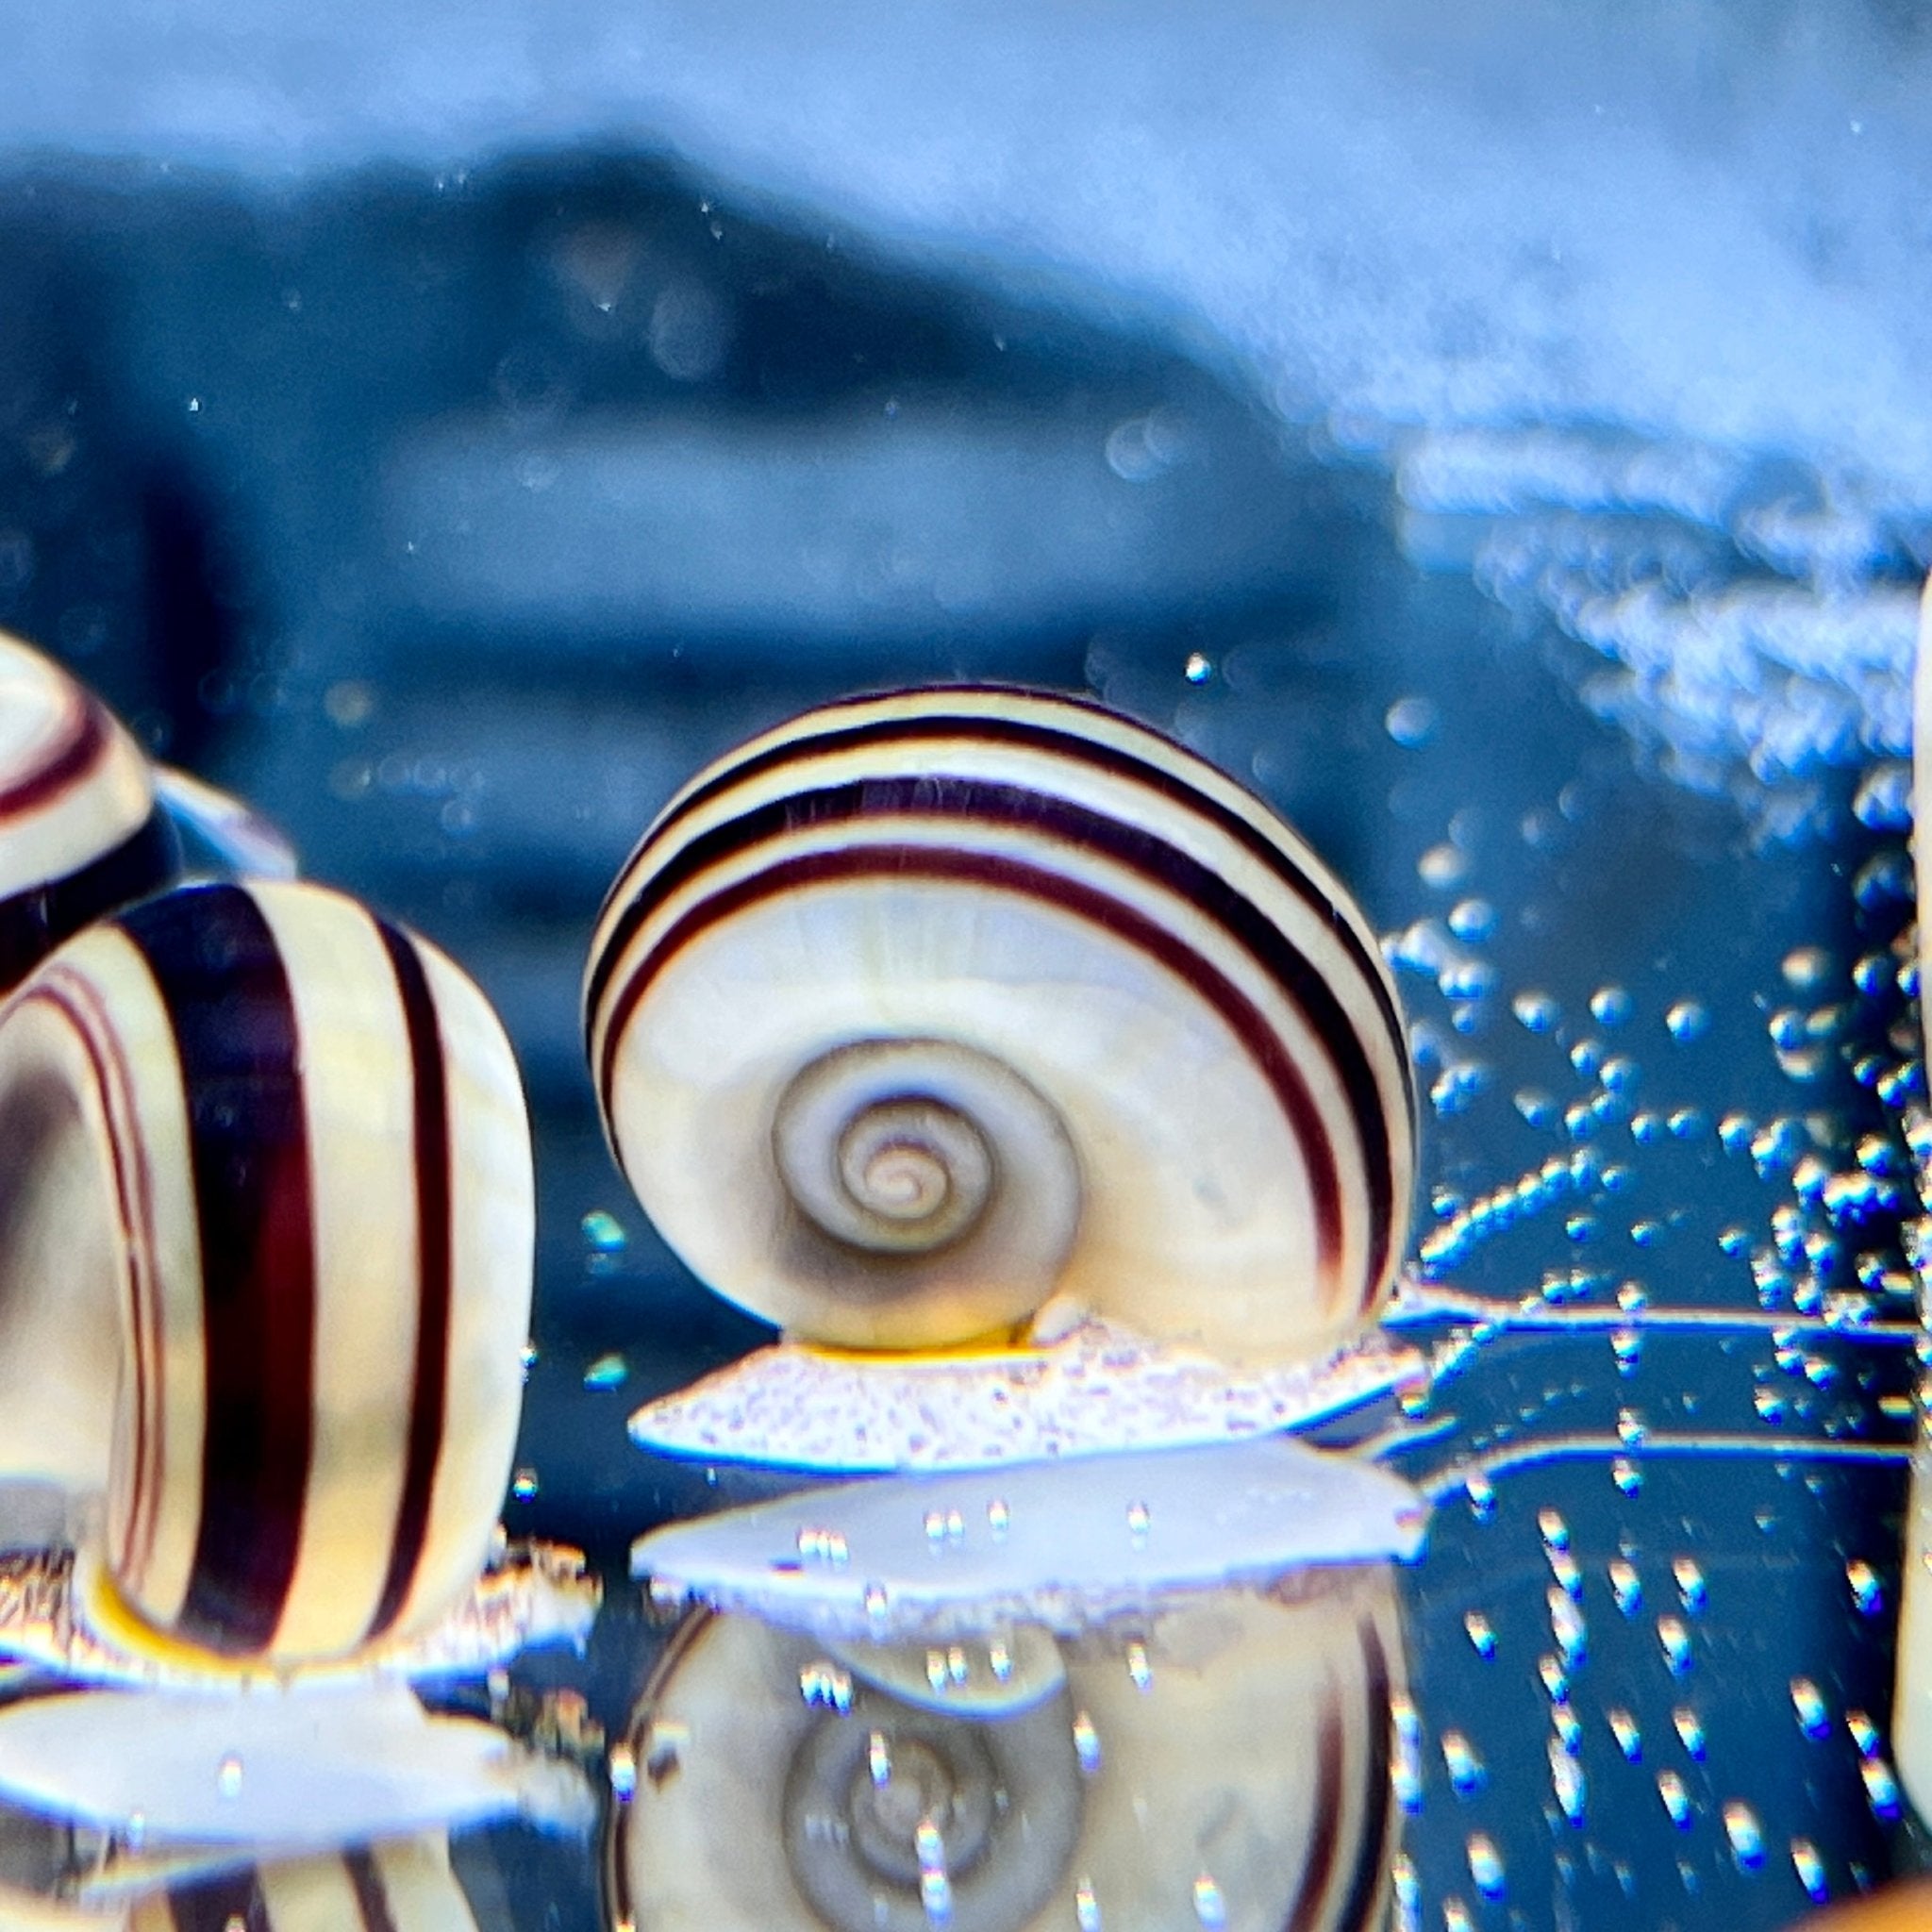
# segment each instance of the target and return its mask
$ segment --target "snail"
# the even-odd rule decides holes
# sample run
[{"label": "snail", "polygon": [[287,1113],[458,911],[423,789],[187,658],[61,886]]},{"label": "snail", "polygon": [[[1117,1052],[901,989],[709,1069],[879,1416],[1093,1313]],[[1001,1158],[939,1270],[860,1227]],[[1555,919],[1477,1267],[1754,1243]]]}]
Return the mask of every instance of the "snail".
[{"label": "snail", "polygon": [[489,1573],[519,1419],[534,1236],[531,1151],[516,1069],[499,1023],[476,987],[437,950],[339,894],[308,885],[220,883],[177,889],[97,923],[42,961],[0,1013],[0,1463],[15,1522],[0,1569],[0,1646],[80,1679],[221,1688],[358,1674],[479,1667],[527,1640],[582,1627],[586,1587],[567,1553],[538,1553]]},{"label": "snail", "polygon": [[157,806],[155,774],[128,733],[94,697],[50,660],[12,637],[0,632],[0,992],[18,983],[45,953],[104,913],[145,896],[169,882],[178,866],[177,843],[168,815]]},{"label": "snail", "polygon": [[[742,1616],[698,1611],[676,1633],[642,1699],[628,1743],[636,1791],[611,1817],[606,1866],[610,1924],[662,1932],[920,1932],[932,1923],[974,1932],[1103,1924],[1117,1932],[1201,1924],[1251,1932],[1289,1925],[1367,1932],[1386,1912],[1395,1822],[1389,1774],[1392,1706],[1404,1684],[1403,1646],[1391,1572],[1362,1566],[1307,1573],[1268,1591],[1208,1593],[1071,1641],[1022,1625],[937,1650],[839,1646]],[[1016,1685],[1005,1699],[950,1700],[942,1687],[982,1652]]]},{"label": "snail", "polygon": [[807,714],[726,755],[674,796],[622,871],[597,923],[584,989],[592,1076],[615,1156],[661,1232],[708,1284],[805,1341],[857,1351],[927,1351],[1009,1338],[1047,1342],[1089,1317],[1235,1365],[1310,1357],[1359,1332],[1387,1300],[1403,1255],[1415,1160],[1415,1107],[1401,1012],[1374,935],[1343,887],[1270,808],[1198,757],[1093,704],[1002,689],[949,688],[847,702]]}]

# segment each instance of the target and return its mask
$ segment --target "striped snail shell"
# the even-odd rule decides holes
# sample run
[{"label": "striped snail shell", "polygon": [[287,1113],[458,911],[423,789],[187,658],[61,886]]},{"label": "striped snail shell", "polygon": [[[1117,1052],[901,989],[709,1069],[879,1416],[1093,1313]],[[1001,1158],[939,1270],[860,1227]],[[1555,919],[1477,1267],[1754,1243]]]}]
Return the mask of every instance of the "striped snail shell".
[{"label": "striped snail shell", "polygon": [[534,1214],[530,1143],[517,1072],[499,1023],[475,984],[435,949],[337,893],[295,884],[218,884],[175,890],[94,925],[47,958],[0,1010],[0,1471],[90,1502],[95,1529],[75,1555],[75,1591],[91,1627],[130,1652],[181,1648],[245,1669],[343,1658],[425,1632],[474,1586],[489,1552],[514,1448],[530,1292]]},{"label": "striped snail shell", "polygon": [[1235,1361],[1301,1355],[1360,1326],[1390,1291],[1403,1250],[1414,1163],[1414,1104],[1401,1013],[1374,935],[1343,888],[1277,815],[1210,765],[1143,727],[1087,703],[997,689],[946,688],[840,704],[806,715],[730,753],[674,797],[621,873],[595,928],[584,999],[593,1079],[616,1157],[662,1233],[711,1287],[808,1340],[862,1349],[954,1345],[1030,1324],[1048,1301]]},{"label": "striped snail shell", "polygon": [[60,941],[108,911],[145,896],[170,881],[178,862],[175,837],[165,815],[157,808],[152,769],[128,734],[95,698],[47,658],[12,637],[0,633],[0,992],[14,985]]},{"label": "striped snail shell", "polygon": [[1391,1574],[1368,1568],[1308,1573],[1269,1594],[1227,1591],[1175,1606],[1144,1624],[1060,1647],[1060,1671],[1044,1694],[1000,1710],[947,1710],[926,1696],[905,1701],[848,1668],[813,1641],[744,1617],[699,1613],[680,1628],[644,1695],[628,1741],[639,1774],[632,1802],[613,1812],[606,1865],[609,1922],[674,1932],[913,1932],[941,1922],[959,1932],[1043,1932],[1095,1922],[1119,1932],[1212,1923],[1234,1932],[1367,1932],[1385,1922],[1395,1823],[1390,1782],[1391,1704],[1405,1681],[1401,1630]]}]

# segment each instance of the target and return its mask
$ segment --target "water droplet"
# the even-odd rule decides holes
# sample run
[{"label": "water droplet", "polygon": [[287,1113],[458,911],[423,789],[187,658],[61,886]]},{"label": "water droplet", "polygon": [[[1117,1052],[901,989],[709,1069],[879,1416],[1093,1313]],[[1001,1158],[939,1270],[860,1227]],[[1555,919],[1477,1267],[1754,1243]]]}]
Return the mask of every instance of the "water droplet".
[{"label": "water droplet", "polygon": [[1511,1010],[1518,1022],[1526,1029],[1534,1033],[1548,1033],[1560,1023],[1560,1008],[1557,1001],[1546,993],[1531,991],[1517,993],[1511,1002]]},{"label": "water droplet", "polygon": [[1612,1560],[1608,1566],[1608,1574],[1617,1608],[1627,1617],[1634,1614],[1641,1604],[1641,1591],[1638,1573],[1629,1561],[1621,1557]]},{"label": "water droplet", "polygon": [[1686,1706],[1679,1706],[1673,1711],[1673,1724],[1682,1746],[1692,1761],[1701,1762],[1705,1759],[1707,1748],[1706,1733],[1700,1718],[1693,1709]]},{"label": "water droplet", "polygon": [[1539,1512],[1538,1524],[1544,1544],[1550,1550],[1568,1550],[1570,1546],[1570,1535],[1565,1521],[1557,1510],[1545,1508]]},{"label": "water droplet", "polygon": [[1488,1619],[1478,1611],[1469,1611],[1464,1618],[1465,1630],[1471,1643],[1478,1655],[1486,1659],[1492,1658],[1495,1653],[1496,1641],[1493,1630]]},{"label": "water droplet", "polygon": [[1560,1807],[1572,1825],[1581,1825],[1585,1817],[1587,1794],[1586,1777],[1580,1763],[1557,1740],[1553,1739],[1547,1748],[1554,1791]]},{"label": "water droplet", "polygon": [[1385,727],[1390,737],[1398,744],[1411,748],[1425,744],[1435,734],[1440,722],[1439,708],[1432,699],[1422,695],[1406,695],[1396,700],[1389,708],[1385,716]]},{"label": "water droplet", "polygon": [[1427,849],[1417,861],[1417,873],[1425,885],[1438,890],[1449,890],[1460,884],[1468,874],[1468,857],[1451,841],[1442,841]]},{"label": "water droplet", "polygon": [[1884,1608],[1884,1595],[1879,1578],[1870,1564],[1861,1559],[1855,1559],[1847,1563],[1845,1573],[1855,1606],[1863,1616],[1875,1616]]},{"label": "water droplet", "polygon": [[1478,1521],[1486,1521],[1493,1514],[1495,1504],[1495,1492],[1491,1480],[1481,1470],[1472,1470],[1465,1478],[1464,1489],[1473,1514]]},{"label": "water droplet", "polygon": [[1795,948],[1787,954],[1781,963],[1781,972],[1786,984],[1795,991],[1814,991],[1829,977],[1832,967],[1832,955],[1824,948],[1814,944]]},{"label": "water droplet", "polygon": [[1707,1596],[1706,1582],[1699,1565],[1690,1557],[1679,1557],[1673,1562],[1672,1570],[1684,1607],[1694,1614],[1707,1606]]},{"label": "water droplet", "polygon": [[222,1759],[217,1770],[216,1784],[219,1795],[225,1800],[233,1800],[241,1795],[243,1780],[243,1766],[241,1757],[231,1754]]},{"label": "water droplet", "polygon": [[1199,686],[1211,677],[1213,667],[1211,660],[1203,653],[1193,651],[1186,659],[1183,668],[1183,675],[1189,683]]},{"label": "water droplet", "polygon": [[1757,1817],[1749,1806],[1740,1801],[1733,1800],[1725,1803],[1722,1809],[1723,1822],[1735,1862],[1740,1871],[1755,1871],[1762,1865],[1764,1856],[1761,1831]]},{"label": "water droplet", "polygon": [[637,1786],[637,1766],[633,1749],[629,1744],[621,1742],[611,1746],[608,1756],[608,1776],[612,1793],[620,1804],[627,1804],[634,1797]]},{"label": "water droplet", "polygon": [[1794,1872],[1813,1903],[1822,1904],[1827,1900],[1828,1891],[1823,1861],[1814,1844],[1808,1840],[1799,1838],[1791,1840],[1790,1853]]},{"label": "water droplet", "polygon": [[1093,1886],[1090,1878],[1082,1877],[1076,1885],[1074,1897],[1076,1932],[1103,1932],[1102,1916]]},{"label": "water droplet", "polygon": [[1889,1822],[1900,1816],[1900,1797],[1895,1776],[1883,1757],[1874,1756],[1860,1760],[1860,1774],[1871,1807],[1877,1817]]},{"label": "water droplet", "polygon": [[1421,1761],[1422,1725],[1415,1705],[1404,1694],[1391,1699],[1393,1743],[1391,1784],[1401,1810],[1412,1816],[1422,1809],[1423,1785]]},{"label": "water droplet", "polygon": [[1548,1591],[1546,1601],[1551,1622],[1553,1636],[1566,1668],[1574,1669],[1587,1657],[1587,1625],[1583,1614],[1571,1595],[1560,1586]]},{"label": "water droplet", "polygon": [[1490,1899],[1501,1898],[1505,1890],[1505,1869],[1501,1856],[1493,1841],[1485,1834],[1474,1833],[1467,1839],[1467,1857],[1472,1877],[1480,1891]]},{"label": "water droplet", "polygon": [[1790,1689],[1791,1699],[1800,1727],[1808,1738],[1821,1740],[1828,1736],[1830,1728],[1824,1701],[1816,1684],[1805,1676],[1791,1679]]},{"label": "water droplet", "polygon": [[1492,904],[1479,898],[1469,898],[1458,903],[1448,915],[1447,924],[1452,934],[1465,941],[1477,942],[1492,938],[1497,925],[1497,913]]},{"label": "water droplet", "polygon": [[1688,1829],[1691,1818],[1689,1796],[1681,1777],[1672,1770],[1658,1773],[1657,1780],[1658,1794],[1673,1824],[1679,1829]]},{"label": "water droplet", "polygon": [[1882,1740],[1877,1727],[1867,1712],[1857,1709],[1848,1709],[1845,1716],[1846,1726],[1861,1757],[1871,1757],[1877,1754]]},{"label": "water droplet", "polygon": [[579,1225],[587,1245],[599,1254],[614,1254],[623,1252],[627,1245],[627,1232],[613,1215],[604,1209],[594,1209],[585,1214]]},{"label": "water droplet", "polygon": [[1137,1640],[1129,1642],[1126,1648],[1126,1666],[1130,1680],[1139,1690],[1145,1691],[1152,1683],[1152,1672],[1145,1644]]},{"label": "water droplet", "polygon": [[831,1709],[841,1714],[850,1710],[853,1697],[853,1681],[849,1673],[830,1659],[819,1658],[800,1668],[799,1682],[802,1699],[808,1707]]},{"label": "water droplet", "polygon": [[1454,1789],[1458,1796],[1467,1797],[1480,1790],[1487,1780],[1486,1769],[1470,1741],[1459,1730],[1450,1730],[1443,1734],[1441,1746],[1444,1764]]},{"label": "water droplet", "polygon": [[1097,1774],[1102,1765],[1102,1751],[1098,1734],[1091,1715],[1084,1709],[1076,1713],[1073,1725],[1073,1738],[1081,1772],[1090,1776]]},{"label": "water droplet", "polygon": [[882,1583],[874,1582],[866,1585],[862,1593],[862,1605],[868,1619],[875,1624],[883,1623],[889,1614],[891,1606],[890,1593]]},{"label": "water droplet", "polygon": [[1681,1621],[1673,1617],[1658,1618],[1657,1627],[1657,1637],[1673,1675],[1682,1675],[1690,1669],[1691,1661],[1690,1639],[1687,1628]]},{"label": "water droplet", "polygon": [[627,1379],[629,1372],[626,1359],[622,1354],[610,1353],[599,1357],[587,1367],[583,1378],[583,1387],[589,1391],[608,1391],[622,1387]]},{"label": "water droplet", "polygon": [[1591,1014],[1603,1025],[1617,1025],[1626,1023],[1634,1010],[1634,1001],[1626,990],[1619,986],[1605,986],[1591,994],[1589,1004]]},{"label": "water droplet", "polygon": [[1220,1932],[1226,1923],[1226,1907],[1220,1887],[1210,1875],[1205,1872],[1195,1878],[1192,1889],[1193,1908],[1197,1920],[1207,1932]]},{"label": "water droplet", "polygon": [[526,1466],[516,1470],[511,1485],[511,1494],[517,1501],[526,1502],[535,1498],[539,1491],[539,1480],[536,1471]]},{"label": "water droplet", "polygon": [[1135,1501],[1128,1504],[1126,1510],[1126,1522],[1130,1539],[1136,1548],[1144,1546],[1149,1534],[1151,1518],[1148,1507],[1144,1502]]},{"label": "water droplet", "polygon": [[987,1508],[987,1516],[990,1529],[995,1538],[1003,1538],[1007,1535],[1010,1523],[1010,1508],[1004,1499],[995,1499],[989,1502]]},{"label": "water droplet", "polygon": [[1686,998],[1673,1003],[1664,1015],[1666,1026],[1674,1040],[1684,1043],[1701,1037],[1708,1030],[1709,1017],[1707,1008],[1697,1000]]},{"label": "water droplet", "polygon": [[1620,1708],[1613,1708],[1607,1713],[1608,1723],[1621,1751],[1627,1760],[1634,1763],[1641,1761],[1642,1753],[1641,1732],[1638,1723],[1630,1713]]},{"label": "water droplet", "polygon": [[1861,781],[1853,802],[1853,811],[1862,824],[1874,830],[1907,830],[1912,823],[1911,764],[1904,759],[1885,760],[1872,767]]}]

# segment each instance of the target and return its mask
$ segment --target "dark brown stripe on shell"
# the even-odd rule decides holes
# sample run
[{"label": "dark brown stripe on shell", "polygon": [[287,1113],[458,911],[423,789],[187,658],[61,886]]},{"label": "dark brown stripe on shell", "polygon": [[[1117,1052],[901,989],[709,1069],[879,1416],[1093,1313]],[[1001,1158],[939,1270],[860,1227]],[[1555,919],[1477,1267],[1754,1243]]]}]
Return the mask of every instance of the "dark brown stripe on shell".
[{"label": "dark brown stripe on shell", "polygon": [[1330,1923],[1341,1932],[1371,1932],[1390,1871],[1391,1803],[1391,1678],[1389,1660],[1376,1624],[1366,1614],[1357,1623],[1365,1667],[1364,1720],[1367,1757],[1362,1776],[1364,1809],[1349,1886],[1341,1908]]},{"label": "dark brown stripe on shell", "polygon": [[282,1617],[299,1549],[312,1451],[316,1293],[309,1148],[292,991],[271,929],[250,893],[233,885],[211,885],[172,893],[123,915],[118,922],[141,948],[161,991],[173,1026],[189,1104],[190,1158],[201,1250],[206,1392],[201,1514],[189,1587],[176,1626],[179,1635],[221,1655],[254,1656],[269,1646]]},{"label": "dark brown stripe on shell", "polygon": [[167,1902],[177,1932],[272,1932],[259,1870],[252,1864],[247,1864],[172,1890]]},{"label": "dark brown stripe on shell", "polygon": [[62,791],[85,775],[110,741],[108,719],[99,703],[84,692],[75,692],[76,704],[63,734],[45,752],[39,765],[0,788],[0,822],[46,807]]},{"label": "dark brown stripe on shell", "polygon": [[613,995],[596,1080],[608,1117],[616,1050],[647,986],[679,952],[714,924],[784,891],[862,877],[920,878],[973,883],[1043,902],[1118,937],[1153,958],[1214,1009],[1263,1073],[1304,1154],[1314,1210],[1317,1261],[1325,1300],[1332,1306],[1339,1293],[1343,1214],[1334,1150],[1298,1067],[1266,1017],[1220,970],[1162,926],[1124,902],[1074,879],[998,855],[915,845],[848,846],[780,860],[706,897],[676,920]]},{"label": "dark brown stripe on shell", "polygon": [[396,980],[406,1024],[412,1074],[417,1248],[418,1314],[409,1425],[403,1479],[388,1572],[366,1636],[375,1640],[392,1628],[417,1574],[426,1540],[433,1491],[443,1444],[451,1310],[452,1197],[447,1084],[442,1043],[433,997],[421,957],[408,937],[379,920],[375,924]]},{"label": "dark brown stripe on shell", "polygon": [[158,809],[128,838],[75,872],[0,900],[0,993],[15,986],[58,944],[107,914],[145,897],[168,884],[179,870],[179,852],[172,823]]},{"label": "dark brown stripe on shell", "polygon": [[1285,1924],[1285,1932],[1311,1932],[1322,1924],[1322,1910],[1330,1887],[1341,1823],[1345,1734],[1333,1677],[1324,1682],[1316,1748],[1317,1783],[1309,1842],[1296,1896]]},{"label": "dark brown stripe on shell", "polygon": [[[939,712],[824,728],[769,747],[724,769],[680,799],[658,820],[626,861],[600,911],[600,923],[639,858],[704,804],[754,776],[809,759],[900,741],[1009,743],[1066,758],[1144,787],[1198,814],[1238,842],[1327,924],[1374,997],[1384,1025],[1398,1043],[1396,1059],[1410,1121],[1416,1113],[1413,1070],[1407,1056],[1405,1028],[1385,972],[1350,922],[1337,915],[1331,896],[1284,848],[1249,819],[1226,807],[1171,766],[1071,730],[1018,718]],[[938,696],[1005,698],[1088,714],[1113,726],[1156,734],[1095,703],[1069,695],[991,685],[947,687]],[[588,1029],[614,959],[637,929],[620,924],[592,968],[584,1004]],[[885,702],[876,693],[825,708],[821,716]],[[1270,819],[1277,815],[1258,797],[1255,808]],[[1174,746],[1174,755],[1192,764],[1195,755]],[[1231,786],[1238,782],[1211,768]]]},{"label": "dark brown stripe on shell", "polygon": [[364,1847],[343,1852],[342,1860],[356,1897],[363,1932],[397,1932],[382,1875],[372,1854]]},{"label": "dark brown stripe on shell", "polygon": [[[1154,833],[1056,797],[1012,784],[948,777],[862,780],[772,801],[691,840],[645,880],[625,913],[633,932],[673,893],[708,870],[773,838],[826,824],[859,824],[874,817],[939,818],[1014,827],[1096,853],[1176,894],[1235,941],[1275,982],[1324,1048],[1348,1104],[1362,1154],[1369,1199],[1366,1278],[1372,1286],[1379,1281],[1390,1256],[1395,1208],[1394,1157],[1379,1085],[1355,1025],[1328,983],[1276,924],[1212,870]],[[1398,1061],[1403,1058],[1399,1032],[1391,1040]],[[621,937],[613,933],[611,958]]]}]

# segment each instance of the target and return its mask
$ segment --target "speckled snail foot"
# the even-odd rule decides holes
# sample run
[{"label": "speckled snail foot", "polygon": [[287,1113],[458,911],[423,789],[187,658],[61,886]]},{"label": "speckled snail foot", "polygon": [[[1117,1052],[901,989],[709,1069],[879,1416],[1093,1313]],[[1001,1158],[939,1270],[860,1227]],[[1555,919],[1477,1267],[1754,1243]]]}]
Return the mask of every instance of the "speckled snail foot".
[{"label": "speckled snail foot", "polygon": [[[1394,1591],[1387,1570],[1361,1567],[1311,1573],[1272,1594],[1226,1591],[1191,1600],[1068,1644],[1017,1628],[990,1641],[1010,1668],[1024,1647],[1037,1681],[1010,1704],[952,1707],[888,1670],[749,1617],[698,1613],[682,1626],[647,1688],[627,1745],[638,1773],[635,1797],[611,1812],[607,1874],[609,1922],[679,1932],[915,1932],[939,1922],[966,1932],[1025,1932],[1096,1923],[1124,1932],[1208,1923],[1238,1932],[1359,1927],[1382,1923],[1394,1826],[1387,1742],[1405,1668]],[[943,1649],[924,1661],[937,1682],[955,1667]]]},{"label": "speckled snail foot", "polygon": [[673,798],[624,869],[599,918],[584,1003],[594,1080],[616,1157],[661,1231],[708,1284],[807,1341],[861,1350],[925,1351],[1094,1318],[1235,1364],[1308,1357],[1360,1331],[1387,1297],[1403,1254],[1414,1165],[1414,1108],[1401,1013],[1374,938],[1344,889],[1270,808],[1194,755],[1095,705],[1004,690],[951,688],[856,701],[809,713],[728,754]]},{"label": "speckled snail foot", "polygon": [[486,1576],[520,1414],[535,1219],[528,1128],[511,1051],[483,995],[442,954],[337,893],[296,884],[219,884],[174,891],[93,925],[49,957],[0,1008],[0,1471],[16,1492],[66,1499],[75,1547],[18,1556],[0,1576],[0,1644],[75,1675],[191,1685],[477,1661],[588,1614],[564,1562]]},{"label": "speckled snail foot", "polygon": [[0,993],[16,984],[54,947],[101,915],[158,891],[175,875],[180,861],[177,842],[166,813],[158,807],[154,773],[134,741],[100,702],[49,659],[6,633],[0,633]]}]

